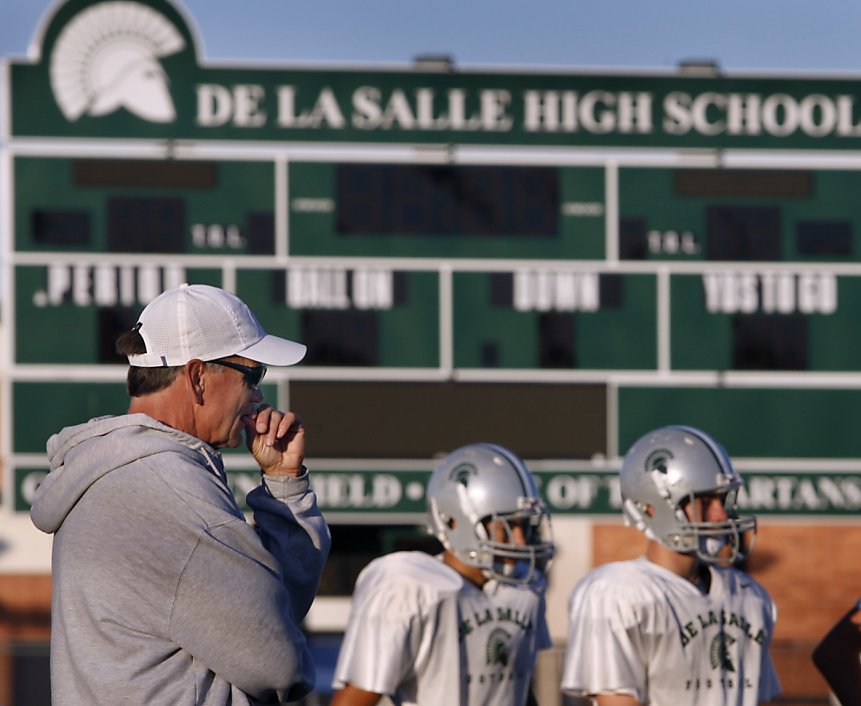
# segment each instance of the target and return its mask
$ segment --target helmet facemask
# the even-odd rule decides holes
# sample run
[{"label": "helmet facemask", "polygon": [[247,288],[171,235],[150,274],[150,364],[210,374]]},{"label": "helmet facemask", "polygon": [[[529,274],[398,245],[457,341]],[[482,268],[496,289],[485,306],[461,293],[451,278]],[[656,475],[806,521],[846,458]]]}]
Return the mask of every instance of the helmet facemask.
[{"label": "helmet facemask", "polygon": [[[696,502],[696,498],[707,494],[690,495],[679,505],[680,521],[676,535],[670,537],[671,541],[678,541],[685,549],[680,548],[675,551],[694,551],[700,560],[707,563],[732,564],[745,558],[752,548],[757,527],[756,517],[750,515],[738,516],[736,504],[737,488],[721,494],[727,519],[718,521],[708,521],[696,513],[702,512],[702,505]],[[746,546],[744,538],[750,532],[750,541]],[[691,517],[688,519],[687,507],[691,508]]]},{"label": "helmet facemask", "polygon": [[503,514],[494,514],[483,519],[474,526],[478,542],[478,560],[474,565],[482,569],[486,577],[507,583],[526,584],[531,583],[541,574],[546,574],[554,552],[550,519],[539,500],[522,498],[526,507],[520,511]]}]

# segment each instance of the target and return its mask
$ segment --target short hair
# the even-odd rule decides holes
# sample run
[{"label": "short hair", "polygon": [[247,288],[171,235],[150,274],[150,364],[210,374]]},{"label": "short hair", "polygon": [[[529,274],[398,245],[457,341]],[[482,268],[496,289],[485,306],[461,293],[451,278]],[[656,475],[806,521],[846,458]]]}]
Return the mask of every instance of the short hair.
[{"label": "short hair", "polygon": [[[182,366],[160,367],[144,367],[130,366],[127,375],[127,392],[132,397],[138,397],[157,392],[170,386],[176,378],[178,373]],[[147,353],[146,344],[139,332],[139,326],[118,336],[115,348],[118,353],[124,356]]]}]

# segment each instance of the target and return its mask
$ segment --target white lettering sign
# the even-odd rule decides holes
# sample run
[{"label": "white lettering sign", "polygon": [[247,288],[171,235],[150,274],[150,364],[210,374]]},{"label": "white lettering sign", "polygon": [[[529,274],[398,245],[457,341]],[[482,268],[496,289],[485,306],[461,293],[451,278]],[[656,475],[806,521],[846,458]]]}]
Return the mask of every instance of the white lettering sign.
[{"label": "white lettering sign", "polygon": [[834,135],[842,137],[854,137],[861,134],[861,126],[855,113],[855,97],[848,95],[829,96],[822,94],[812,94],[799,99],[781,92],[769,95],[707,92],[695,95],[682,92],[669,92],[663,102],[664,117],[662,125],[665,132],[671,135],[685,135],[692,132],[707,136],[736,135],[756,136],[764,134],[776,137],[787,137],[798,132],[810,137],[818,138]]},{"label": "white lettering sign", "polygon": [[746,509],[794,512],[826,511],[830,509],[857,511],[861,508],[861,480],[857,477],[832,478],[825,476],[814,479],[789,475],[777,475],[773,476],[757,476],[749,479],[745,487],[739,494],[739,506]]},{"label": "white lettering sign", "polygon": [[370,476],[359,473],[335,473],[315,472],[312,477],[312,487],[317,496],[320,506],[324,508],[341,509],[385,509],[394,507],[400,502],[403,495],[403,487],[397,477],[389,474],[381,473]]},{"label": "white lettering sign", "polygon": [[266,112],[261,105],[265,97],[265,90],[263,86],[247,84],[237,84],[229,88],[215,84],[199,84],[197,88],[197,124],[203,127],[218,127],[231,123],[234,127],[251,128],[265,127],[267,120]]},{"label": "white lettering sign", "polygon": [[357,268],[351,271],[342,268],[294,267],[287,270],[286,304],[293,309],[337,309],[386,310],[394,307],[394,273],[390,270],[363,268]]},{"label": "white lettering sign", "polygon": [[558,132],[571,133],[581,131],[596,134],[621,133],[649,134],[653,131],[652,116],[652,95],[648,93],[612,92],[596,90],[581,94],[571,91],[541,91],[529,90],[524,93],[524,129],[529,132]]},{"label": "white lettering sign", "polygon": [[[517,94],[502,88],[432,88],[428,86],[384,88],[370,83],[340,94],[330,85],[304,93],[295,85],[285,84],[272,88],[274,124],[282,129],[356,129],[366,131],[418,131],[507,132],[517,129],[530,133],[650,135],[659,130],[670,136],[766,136],[784,138],[799,134],[812,138],[861,136],[861,124],[854,95],[815,93],[798,97],[785,93],[740,93],[671,91],[662,96],[646,91],[538,89],[528,88]],[[202,127],[262,128],[268,124],[266,87],[258,84],[223,85],[210,83],[196,85],[197,124]],[[513,109],[517,102],[522,108],[522,124],[516,126]]]},{"label": "white lettering sign", "polygon": [[97,306],[101,307],[145,305],[165,290],[178,286],[187,280],[184,268],[175,264],[163,267],[153,265],[129,266],[116,266],[108,264],[65,264],[55,263],[47,268],[47,280],[45,289],[36,291],[33,295],[33,304],[39,308],[58,306],[68,302],[78,307]]},{"label": "white lettering sign", "polygon": [[791,314],[797,312],[804,314],[832,314],[836,312],[838,303],[837,278],[832,272],[807,272],[798,274],[780,271],[760,272],[720,272],[704,273],[703,280],[706,308],[708,312],[725,314],[744,313]]},{"label": "white lettering sign", "polygon": [[596,273],[583,273],[545,270],[533,271],[520,270],[514,273],[514,291],[513,296],[514,308],[519,311],[597,311],[600,306],[600,276]]}]

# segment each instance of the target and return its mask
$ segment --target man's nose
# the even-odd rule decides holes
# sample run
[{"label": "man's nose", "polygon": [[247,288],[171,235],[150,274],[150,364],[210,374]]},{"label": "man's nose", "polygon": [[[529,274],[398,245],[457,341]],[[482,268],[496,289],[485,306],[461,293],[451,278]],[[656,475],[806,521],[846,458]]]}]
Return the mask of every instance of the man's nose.
[{"label": "man's nose", "polygon": [[519,524],[512,527],[511,536],[511,541],[514,545],[523,546],[527,545],[526,538],[524,528]]},{"label": "man's nose", "polygon": [[723,498],[715,497],[710,500],[706,509],[707,511],[707,521],[724,521],[729,517],[725,507]]}]

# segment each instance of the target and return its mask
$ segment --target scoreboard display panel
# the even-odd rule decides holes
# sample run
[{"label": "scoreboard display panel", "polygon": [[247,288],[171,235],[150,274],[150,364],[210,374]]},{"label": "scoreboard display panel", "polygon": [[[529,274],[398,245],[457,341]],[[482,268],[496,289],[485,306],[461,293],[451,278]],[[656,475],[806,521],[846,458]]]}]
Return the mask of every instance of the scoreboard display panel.
[{"label": "scoreboard display panel", "polygon": [[[618,400],[620,407],[620,443],[628,447],[642,435],[642,421],[649,418],[655,426],[678,423],[681,418],[693,426],[708,430],[739,458],[819,459],[828,460],[857,458],[859,442],[856,431],[858,406],[861,402],[861,392],[857,389],[793,388],[702,387],[686,386],[657,388],[644,386],[620,388]],[[849,506],[856,502],[848,497]],[[860,485],[853,492],[861,492]]]},{"label": "scoreboard display panel", "polygon": [[[457,303],[454,312],[454,363],[458,368],[548,369],[628,369],[655,370],[657,365],[657,286],[655,276],[591,271],[543,270],[539,268],[493,273],[462,272],[455,275],[454,299]],[[630,345],[629,340],[636,340],[638,345]]]},{"label": "scoreboard display panel", "polygon": [[236,278],[236,292],[268,326],[267,332],[303,342],[309,347],[302,365],[395,368],[436,368],[440,365],[439,278],[434,273],[396,270],[381,265],[348,269],[333,262],[328,267],[292,267],[276,270],[240,270]]},{"label": "scoreboard display panel", "polygon": [[562,168],[551,164],[538,166],[510,165],[364,162],[360,163],[291,163],[289,171],[290,197],[290,253],[299,256],[372,256],[448,258],[585,259],[602,259],[605,248],[604,170],[600,168]]},{"label": "scoreboard display panel", "polygon": [[22,252],[75,252],[161,254],[274,254],[274,166],[272,162],[108,159],[24,157],[13,160],[17,199],[15,214],[16,249]]},{"label": "scoreboard display panel", "polygon": [[755,262],[858,262],[861,255],[856,245],[861,219],[855,205],[861,182],[861,173],[856,171],[800,169],[656,169],[622,168],[619,174],[620,211],[620,254],[623,259],[687,259],[709,261]]},{"label": "scoreboard display panel", "polygon": [[153,264],[135,264],[131,261],[64,260],[60,253],[54,253],[41,265],[19,265],[14,270],[17,293],[14,312],[16,321],[24,324],[15,339],[14,358],[16,364],[93,365],[122,363],[114,348],[117,335],[132,328],[144,304],[165,289],[177,286],[185,281],[222,286],[223,278],[221,269],[212,267],[184,267],[165,259]]},{"label": "scoreboard display panel", "polygon": [[856,322],[861,306],[861,277],[841,276],[827,269],[797,270],[774,270],[765,265],[758,271],[744,270],[692,275],[674,275],[671,280],[673,329],[671,351],[673,368],[682,370],[815,371],[824,372],[861,371],[861,359],[857,354],[861,338]]},{"label": "scoreboard display panel", "polygon": [[[851,429],[861,389],[861,243],[859,125],[856,82],[843,78],[467,70],[422,66],[392,68],[215,66],[200,61],[197,34],[170,0],[138,0],[176,30],[171,55],[148,57],[159,73],[118,75],[110,86],[101,86],[84,50],[75,74],[51,72],[52,59],[69,55],[62,29],[102,0],[58,2],[43,22],[31,58],[2,62],[5,110],[0,142],[3,338],[0,386],[4,506],[23,512],[46,465],[44,442],[61,427],[125,409],[124,364],[113,343],[157,294],[183,282],[212,284],[235,292],[250,305],[270,333],[305,342],[309,351],[302,364],[269,372],[266,396],[307,416],[321,504],[329,521],[378,521],[420,507],[421,483],[398,479],[429,471],[437,455],[476,438],[506,444],[535,464],[552,511],[619,515],[617,488],[609,478],[631,441],[656,425],[681,422],[704,427],[732,453],[767,473],[821,474],[835,490],[804,512],[839,515],[861,510],[860,442]],[[227,455],[228,470],[240,490],[253,470],[241,453]],[[765,500],[752,511],[792,512]]]}]

